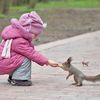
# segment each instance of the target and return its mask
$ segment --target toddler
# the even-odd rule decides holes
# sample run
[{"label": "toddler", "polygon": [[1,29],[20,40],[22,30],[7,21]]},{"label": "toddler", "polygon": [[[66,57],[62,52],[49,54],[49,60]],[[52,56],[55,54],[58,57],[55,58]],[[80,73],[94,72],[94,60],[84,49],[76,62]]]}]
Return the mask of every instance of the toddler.
[{"label": "toddler", "polygon": [[38,14],[34,11],[31,11],[33,12],[23,14],[18,20],[16,19],[11,19],[10,23],[11,24],[4,28],[4,29],[1,34],[1,36],[3,40],[0,45],[0,75],[7,74],[9,75],[8,80],[8,81],[11,85],[18,86],[30,86],[32,85],[31,76],[31,61],[35,62],[40,65],[42,66],[45,65],[50,65],[52,67],[56,67],[60,64],[52,60],[50,60],[37,51],[35,49],[33,44],[32,43],[32,39],[34,39],[39,36],[39,35],[43,30],[45,25]]}]

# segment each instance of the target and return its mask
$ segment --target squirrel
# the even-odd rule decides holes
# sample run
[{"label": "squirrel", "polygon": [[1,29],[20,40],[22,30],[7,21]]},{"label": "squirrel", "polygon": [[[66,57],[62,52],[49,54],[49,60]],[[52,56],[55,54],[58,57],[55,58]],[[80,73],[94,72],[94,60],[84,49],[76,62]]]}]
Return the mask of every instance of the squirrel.
[{"label": "squirrel", "polygon": [[90,76],[84,75],[84,73],[80,71],[80,70],[76,68],[71,64],[72,58],[73,57],[69,57],[66,62],[62,63],[62,66],[60,66],[62,69],[69,72],[68,76],[65,78],[67,79],[72,75],[74,75],[74,81],[76,82],[71,85],[81,86],[84,85],[82,84],[83,80],[85,80],[93,82],[100,81],[100,74],[99,74],[95,76]]}]

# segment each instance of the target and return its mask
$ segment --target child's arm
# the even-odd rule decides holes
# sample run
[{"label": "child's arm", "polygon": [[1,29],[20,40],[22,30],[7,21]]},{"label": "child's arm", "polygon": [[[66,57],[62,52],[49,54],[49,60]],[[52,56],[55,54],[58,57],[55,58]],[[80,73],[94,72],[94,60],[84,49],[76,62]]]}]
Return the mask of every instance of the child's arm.
[{"label": "child's arm", "polygon": [[60,65],[58,63],[52,60],[48,60],[48,65],[52,66],[53,67],[58,67]]},{"label": "child's arm", "polygon": [[22,38],[14,40],[12,45],[14,45],[14,46],[13,50],[17,53],[22,55],[37,63],[42,66],[46,64],[47,65],[49,65],[53,67],[57,67],[58,65],[58,63],[54,61],[50,60],[49,60],[44,56],[34,49],[34,47],[31,47],[31,46],[28,41]]},{"label": "child's arm", "polygon": [[17,39],[13,40],[12,46],[13,45],[15,45],[11,47],[15,47],[11,49],[14,49],[12,50],[19,54],[26,57],[31,60],[37,63],[42,66],[46,64],[48,64],[48,59],[41,54],[32,47],[30,45],[28,41],[22,38]]}]

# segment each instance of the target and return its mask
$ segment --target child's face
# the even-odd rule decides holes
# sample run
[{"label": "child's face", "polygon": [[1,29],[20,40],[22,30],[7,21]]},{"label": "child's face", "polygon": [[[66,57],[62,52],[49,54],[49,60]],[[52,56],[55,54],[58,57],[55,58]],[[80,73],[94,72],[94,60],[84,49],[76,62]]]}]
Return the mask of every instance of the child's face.
[{"label": "child's face", "polygon": [[32,34],[32,39],[36,39],[38,37],[34,34]]}]

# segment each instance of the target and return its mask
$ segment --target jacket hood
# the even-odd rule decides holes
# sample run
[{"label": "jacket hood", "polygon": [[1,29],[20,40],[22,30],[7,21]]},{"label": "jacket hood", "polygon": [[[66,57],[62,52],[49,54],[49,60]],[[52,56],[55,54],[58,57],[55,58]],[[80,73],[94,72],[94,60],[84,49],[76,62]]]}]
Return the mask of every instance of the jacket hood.
[{"label": "jacket hood", "polygon": [[30,33],[25,33],[19,29],[16,28],[11,25],[10,25],[6,27],[5,27],[1,34],[2,39],[6,40],[9,39],[20,38],[24,38],[30,41],[32,41],[32,34]]}]

